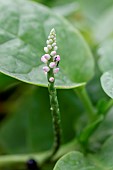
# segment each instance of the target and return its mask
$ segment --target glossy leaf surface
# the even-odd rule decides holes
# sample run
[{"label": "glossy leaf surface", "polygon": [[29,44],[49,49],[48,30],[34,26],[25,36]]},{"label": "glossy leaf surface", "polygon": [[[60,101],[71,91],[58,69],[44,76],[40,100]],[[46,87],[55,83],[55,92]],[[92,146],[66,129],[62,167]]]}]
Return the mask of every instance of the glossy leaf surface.
[{"label": "glossy leaf surface", "polygon": [[89,49],[87,45],[80,34],[64,19],[54,14],[47,8],[41,5],[34,2],[21,0],[7,0],[9,1],[0,0],[0,13],[1,17],[0,24],[0,71],[3,73],[20,80],[28,83],[37,85],[42,86],[47,86],[47,81],[45,76],[42,70],[43,65],[40,60],[40,58],[44,53],[43,48],[45,44],[47,37],[50,31],[53,27],[56,29],[57,35],[57,43],[59,47],[58,53],[61,55],[60,69],[60,73],[56,77],[56,84],[57,88],[71,88],[83,85],[83,82],[87,82],[92,76],[94,71],[94,62],[91,54]]},{"label": "glossy leaf surface", "polygon": [[103,146],[101,150],[97,154],[91,155],[91,154],[86,157],[82,153],[74,151],[69,153],[61,158],[56,164],[54,170],[63,170],[63,169],[67,170],[71,169],[69,170],[112,170],[113,168],[113,160],[112,162],[113,156],[113,149],[112,145],[113,141],[113,137],[111,137],[111,138],[107,140],[105,144]]}]

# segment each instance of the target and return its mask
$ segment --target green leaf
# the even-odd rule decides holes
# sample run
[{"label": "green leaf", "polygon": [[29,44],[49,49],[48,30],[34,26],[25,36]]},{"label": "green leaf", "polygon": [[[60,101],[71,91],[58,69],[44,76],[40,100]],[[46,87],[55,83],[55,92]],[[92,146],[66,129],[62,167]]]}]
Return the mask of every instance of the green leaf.
[{"label": "green leaf", "polygon": [[98,52],[100,55],[99,61],[98,62],[100,70],[104,73],[103,74],[101,77],[101,84],[103,89],[106,93],[106,94],[112,98],[113,98],[113,55],[112,57],[113,53],[113,39],[110,39],[106,41],[101,44],[99,49]]},{"label": "green leaf", "polygon": [[99,61],[98,60],[99,67],[102,72],[105,72],[109,70],[113,69],[113,39],[110,39],[106,41],[101,44],[99,48],[98,52],[100,56]]},{"label": "green leaf", "polygon": [[[2,123],[0,127],[0,141],[3,145],[7,152],[12,153],[19,153],[38,152],[43,151],[47,149],[50,149],[52,145],[53,139],[52,119],[49,107],[50,107],[48,95],[48,90],[45,88],[38,87],[33,88],[32,86],[28,87],[22,91],[23,95],[23,96],[18,99],[16,99],[10,107],[13,105],[12,110],[9,114],[10,116],[5,119]],[[75,137],[74,124],[81,111],[81,107],[79,110],[79,105],[76,98],[75,97],[75,93],[71,90],[59,90],[58,93],[59,102],[61,113],[61,119],[63,131],[62,134],[63,143],[66,143]],[[70,127],[69,129],[68,125],[69,123]]]},{"label": "green leaf", "polygon": [[42,70],[43,65],[41,61],[40,62],[40,58],[44,53],[43,48],[45,45],[46,40],[51,28],[55,27],[57,34],[57,43],[59,47],[58,53],[61,55],[60,69],[60,73],[56,77],[56,88],[72,88],[83,85],[85,84],[82,82],[86,82],[93,76],[94,70],[94,62],[90,51],[87,45],[82,37],[66,20],[59,16],[54,14],[51,10],[37,3],[29,1],[21,0],[8,0],[6,3],[4,0],[0,0],[0,14],[1,18],[0,23],[0,37],[1,35],[0,44],[0,72],[1,72],[15,78],[28,83],[41,86],[47,86],[47,81],[45,76]]},{"label": "green leaf", "polygon": [[113,6],[113,1],[111,0],[106,0],[108,1],[104,0],[102,1],[94,0],[96,1],[92,0],[61,0],[63,1],[59,0],[54,0],[56,1],[49,0],[51,1],[45,0],[33,0],[39,2],[40,2],[53,7],[58,6],[56,7],[60,6],[59,7],[64,5],[68,5],[67,4],[75,2],[79,4],[80,8],[82,9],[82,13],[83,13],[87,14],[88,18],[93,18],[91,17],[95,18],[102,14],[103,14],[104,11],[110,7]]},{"label": "green leaf", "polygon": [[79,9],[79,4],[76,2],[71,2],[71,3],[60,5],[62,6],[56,6],[51,9],[57,14],[58,12],[60,15],[65,16],[65,17],[70,15],[73,14],[73,13],[78,11]]},{"label": "green leaf", "polygon": [[56,164],[54,168],[54,170],[63,170],[61,169],[70,170],[68,169],[73,170],[112,170],[113,168],[113,146],[112,148],[113,141],[113,137],[111,137],[111,138],[107,140],[105,144],[103,145],[101,149],[98,153],[93,155],[89,154],[87,157],[82,154],[82,153],[74,151],[67,154],[60,159]]},{"label": "green leaf", "polygon": [[101,77],[101,83],[102,87],[105,92],[109,97],[113,98],[113,70],[112,70],[105,72]]}]

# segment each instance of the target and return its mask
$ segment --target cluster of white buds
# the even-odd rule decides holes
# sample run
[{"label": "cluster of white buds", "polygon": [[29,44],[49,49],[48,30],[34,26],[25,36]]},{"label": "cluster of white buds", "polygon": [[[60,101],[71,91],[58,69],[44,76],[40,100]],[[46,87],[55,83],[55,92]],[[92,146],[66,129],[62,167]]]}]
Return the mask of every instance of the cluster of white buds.
[{"label": "cluster of white buds", "polygon": [[54,82],[54,74],[58,73],[59,70],[58,65],[60,60],[60,56],[59,55],[58,56],[56,52],[58,48],[56,44],[56,35],[54,27],[50,32],[49,37],[48,35],[48,40],[46,42],[47,46],[43,48],[45,49],[44,50],[46,54],[45,54],[41,57],[41,61],[47,65],[43,67],[43,69],[45,73],[52,72],[52,74],[53,76],[49,78],[50,83],[51,82]]}]

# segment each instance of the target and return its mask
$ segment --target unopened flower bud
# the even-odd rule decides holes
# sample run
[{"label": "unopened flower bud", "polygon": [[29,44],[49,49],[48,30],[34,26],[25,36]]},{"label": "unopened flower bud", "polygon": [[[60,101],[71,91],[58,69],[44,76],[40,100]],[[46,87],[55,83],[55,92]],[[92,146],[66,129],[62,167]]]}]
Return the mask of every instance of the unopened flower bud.
[{"label": "unopened flower bud", "polygon": [[55,59],[56,61],[60,61],[60,56],[58,54]]},{"label": "unopened flower bud", "polygon": [[49,39],[49,40],[50,45],[53,41],[52,39]]},{"label": "unopened flower bud", "polygon": [[49,44],[49,40],[47,40],[46,42],[47,46]]},{"label": "unopened flower bud", "polygon": [[58,73],[59,69],[60,68],[54,68],[53,72],[54,74]]},{"label": "unopened flower bud", "polygon": [[51,54],[51,56],[55,56],[56,55],[56,51],[52,51]]},{"label": "unopened flower bud", "polygon": [[54,37],[54,35],[49,36],[51,37],[52,40]]},{"label": "unopened flower bud", "polygon": [[55,34],[55,29],[53,28],[50,33],[50,34],[53,33]]},{"label": "unopened flower bud", "polygon": [[57,51],[58,47],[56,46],[55,45],[54,50]]},{"label": "unopened flower bud", "polygon": [[51,69],[47,66],[44,66],[43,69],[45,72],[49,72],[50,70]]},{"label": "unopened flower bud", "polygon": [[56,64],[55,62],[51,62],[49,65],[50,68],[53,68],[57,65]]},{"label": "unopened flower bud", "polygon": [[49,51],[50,50],[46,47],[44,47],[44,50],[47,54]]},{"label": "unopened flower bud", "polygon": [[55,47],[56,45],[56,43],[53,43],[52,46]]},{"label": "unopened flower bud", "polygon": [[54,77],[50,77],[49,80],[50,82],[54,82]]},{"label": "unopened flower bud", "polygon": [[47,45],[47,47],[50,51],[52,48],[52,46],[51,45]]},{"label": "unopened flower bud", "polygon": [[42,55],[41,60],[43,63],[47,63],[47,59],[43,56]]},{"label": "unopened flower bud", "polygon": [[50,60],[50,58],[51,58],[49,54],[45,54],[44,56],[46,60]]}]

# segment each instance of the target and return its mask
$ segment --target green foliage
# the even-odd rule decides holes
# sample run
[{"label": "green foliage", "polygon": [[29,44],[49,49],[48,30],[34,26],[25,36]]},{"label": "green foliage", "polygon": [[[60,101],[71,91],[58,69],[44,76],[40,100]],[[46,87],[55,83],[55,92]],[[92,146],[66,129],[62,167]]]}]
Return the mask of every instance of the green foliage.
[{"label": "green foliage", "polygon": [[[59,88],[70,88],[80,86],[91,78],[94,72],[94,62],[90,51],[85,42],[79,33],[64,19],[58,16],[53,14],[49,9],[39,4],[35,4],[31,2],[22,0],[16,1],[10,0],[8,5],[1,0],[0,12],[2,15],[0,23],[2,32],[2,36],[0,50],[0,71],[8,75],[28,83],[43,86],[47,86],[47,81],[42,71],[43,66],[40,60],[41,55],[43,55],[43,49],[47,36],[48,32],[54,27],[55,27],[57,34],[57,40],[59,47],[59,52],[62,57],[62,60],[60,64],[60,68],[61,70],[58,79],[56,76],[56,86]],[[11,22],[4,22],[9,21]]]},{"label": "green foliage", "polygon": [[[50,149],[51,147],[53,138],[52,129],[51,117],[49,108],[49,104],[48,91],[44,88],[30,88],[29,85],[24,93],[15,103],[13,102],[13,106],[15,104],[13,107],[13,111],[11,111],[10,115],[5,121],[2,125],[0,131],[0,135],[1,143],[7,148],[7,152],[12,153],[38,152],[44,150]],[[62,120],[63,136],[63,143],[65,143],[71,140],[74,136],[74,130],[73,125],[81,110],[77,105],[76,103],[76,99],[74,94],[72,90],[65,91],[61,91],[60,89],[59,96],[59,102],[61,110],[62,115],[61,116]],[[68,128],[67,124],[70,124],[70,128]],[[14,139],[14,138],[14,136],[17,141],[16,143]],[[68,123],[67,121],[68,118]],[[68,132],[68,137],[67,135]]]},{"label": "green foliage", "polygon": [[108,40],[101,44],[100,48],[99,49],[100,58],[99,61],[99,66],[101,70],[103,73],[103,75],[101,77],[101,83],[102,87],[104,90],[108,95],[109,96],[112,98],[113,98],[113,66],[112,68],[113,64],[113,56],[112,58],[113,50],[113,40],[111,39],[109,40]]},{"label": "green foliage", "polygon": [[105,72],[101,77],[101,84],[103,89],[107,94],[109,96],[112,98],[113,98],[113,71],[111,70],[112,71]]},{"label": "green foliage", "polygon": [[62,157],[56,164],[54,168],[54,170],[64,170],[62,169],[69,170],[87,170],[108,170],[113,169],[113,161],[112,163],[113,155],[113,148],[112,150],[113,137],[111,137],[111,138],[107,140],[103,146],[102,145],[101,151],[97,152],[98,153],[93,155],[91,154],[87,155],[87,157],[82,154],[82,153],[74,151],[67,154]]},{"label": "green foliage", "polygon": [[[113,98],[113,29],[112,25],[113,11],[113,0],[106,0],[100,1],[96,0],[38,0],[0,0],[0,169],[5,170],[23,169],[27,170],[26,166],[26,162],[31,158],[35,159],[41,168],[41,170],[88,170],[109,170],[113,169],[113,151],[112,147],[113,139],[112,135],[113,123],[113,100],[108,97]],[[59,106],[61,114],[62,136],[62,144],[59,149],[50,162],[45,162],[51,152],[54,137],[53,133],[52,118],[50,112],[50,105],[47,87],[48,85],[47,79],[42,69],[43,65],[40,59],[44,52],[44,47],[49,33],[52,28],[55,28],[57,37],[58,53],[61,57],[59,65],[60,71],[55,77],[55,84],[57,91]]]}]

